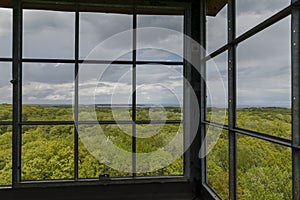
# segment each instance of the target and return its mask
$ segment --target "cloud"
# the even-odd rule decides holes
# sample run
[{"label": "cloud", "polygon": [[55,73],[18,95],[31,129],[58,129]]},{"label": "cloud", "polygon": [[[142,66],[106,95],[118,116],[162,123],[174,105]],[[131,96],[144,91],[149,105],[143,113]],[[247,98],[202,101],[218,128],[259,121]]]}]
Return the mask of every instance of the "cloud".
[{"label": "cloud", "polygon": [[23,103],[26,104],[72,104],[73,96],[73,83],[67,83],[51,84],[39,82],[31,82],[23,85]]},{"label": "cloud", "polygon": [[0,57],[11,57],[12,55],[12,9],[10,9],[0,8]]},{"label": "cloud", "polygon": [[37,58],[65,58],[69,59],[74,58],[75,46],[75,14],[71,12],[42,11],[34,10],[24,10],[24,35],[23,42],[24,40],[23,51],[24,57]]},{"label": "cloud", "polygon": [[[250,39],[245,41],[238,46],[238,75],[238,98],[240,105],[248,104],[255,105],[273,105],[290,101],[290,16]],[[33,11],[24,11],[24,56],[39,58],[74,58],[75,46],[75,16],[73,12]],[[24,102],[51,103],[71,103],[74,83],[74,66],[70,64],[63,65],[59,64],[36,64],[28,63],[23,65],[24,81],[23,88]],[[128,101],[128,96],[131,92],[131,70],[132,66],[128,65],[113,66],[104,71],[105,65],[90,65],[82,64],[80,68],[80,74],[82,102],[88,101],[88,94],[95,89],[93,85],[97,84],[97,102],[108,102],[115,87],[119,86],[120,102]],[[88,55],[90,51],[103,41],[117,33],[132,29],[132,16],[121,14],[110,14],[80,13],[80,53],[82,58]],[[182,94],[182,77],[175,73],[169,73],[156,66],[138,66],[138,84],[140,88],[139,99],[144,102],[156,99],[160,102],[174,102],[174,95],[169,88],[176,94]],[[164,46],[177,52],[182,50],[183,38],[171,32],[164,34],[159,33],[149,34],[142,31],[138,33],[139,46],[147,48],[138,52],[138,59],[153,60],[181,60],[177,56],[168,52],[154,49],[155,46]],[[281,9],[287,5],[288,1],[275,0],[271,2],[267,0],[247,0],[237,2],[237,12],[238,34],[242,33]],[[207,17],[207,24],[208,51],[211,52],[226,43],[227,37],[226,7],[215,17]],[[161,27],[182,32],[183,28],[183,17],[177,16],[169,16],[139,15],[138,20],[138,27]],[[12,12],[6,9],[0,9],[0,56],[11,56],[12,35],[11,30]],[[132,36],[115,40],[96,53],[97,57],[108,58],[116,51],[126,54],[122,59],[127,60],[132,58]],[[219,69],[221,76],[221,81],[215,75],[214,70],[208,71],[212,87],[216,87],[214,94],[222,93],[220,87],[215,86],[222,82],[227,86],[227,58],[222,55],[214,59]],[[6,102],[10,100],[11,88],[8,78],[9,73],[1,69],[0,80],[1,102]],[[171,66],[169,70],[173,69],[181,74],[182,66]],[[102,71],[103,75],[102,79],[98,78]]]}]

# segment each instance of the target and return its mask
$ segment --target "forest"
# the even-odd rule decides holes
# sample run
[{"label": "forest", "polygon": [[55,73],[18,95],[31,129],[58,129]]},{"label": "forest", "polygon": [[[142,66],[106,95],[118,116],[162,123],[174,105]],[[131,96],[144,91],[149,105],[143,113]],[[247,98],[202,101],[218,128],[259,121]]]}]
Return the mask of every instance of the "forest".
[{"label": "forest", "polygon": [[[291,149],[247,136],[238,135],[237,146],[237,169],[238,199],[259,199],[282,200],[291,199],[292,191],[292,178]],[[22,154],[21,175],[22,181],[40,180],[72,179],[74,175],[74,125],[22,125]],[[137,153],[153,152],[161,148],[160,155],[146,157],[149,162],[140,162],[137,158],[137,165],[141,168],[153,169],[153,172],[138,173],[137,176],[180,175],[184,174],[183,159],[179,159],[164,168],[162,159],[173,160],[175,155],[163,149],[177,133],[183,134],[182,126],[178,124],[137,124],[136,133],[146,137],[137,137]],[[238,108],[237,113],[237,127],[291,139],[291,110],[286,108]],[[97,131],[98,124],[79,124],[77,129],[86,133],[79,137],[78,154],[78,174],[81,179],[97,178],[101,174],[108,174],[112,177],[121,177],[132,176],[127,172],[118,171],[105,165],[106,160],[97,159],[93,156],[101,157],[103,151],[97,140],[93,140],[93,133]],[[207,130],[208,139],[221,135],[207,157],[207,163],[208,183],[218,194],[223,199],[228,199],[228,132],[208,125]],[[54,106],[24,105],[22,109],[22,118],[23,122],[38,121],[74,121],[72,107],[64,106]],[[6,186],[11,184],[12,150],[12,125],[0,125],[0,185]],[[84,121],[99,120],[103,121],[118,120],[130,120],[132,111],[127,108],[116,108],[81,106],[78,110],[78,119]],[[127,133],[132,133],[132,124],[100,124],[101,128],[107,138],[117,146],[129,152],[132,150],[132,136]],[[165,108],[136,108],[137,120],[182,120],[182,109],[178,107],[167,107]],[[0,122],[8,122],[12,120],[12,106],[8,104],[1,104],[0,109]],[[210,120],[211,112],[215,114],[214,121],[220,123],[218,116],[224,115],[224,109],[207,108],[207,119]],[[92,141],[95,148],[86,148],[83,141],[87,139]],[[120,165],[124,164],[121,157],[115,157],[111,159],[120,160]],[[180,146],[173,151],[180,151]],[[154,168],[161,165],[161,169]],[[91,114],[96,111],[96,116]]]}]

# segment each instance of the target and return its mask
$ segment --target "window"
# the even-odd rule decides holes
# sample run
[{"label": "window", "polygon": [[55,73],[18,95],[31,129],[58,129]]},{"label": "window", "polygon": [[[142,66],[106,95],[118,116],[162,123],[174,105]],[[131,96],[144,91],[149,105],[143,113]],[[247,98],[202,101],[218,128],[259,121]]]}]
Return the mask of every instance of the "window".
[{"label": "window", "polygon": [[10,186],[12,183],[12,119],[12,95],[13,91],[12,84],[9,82],[13,79],[12,70],[12,9],[0,8],[0,58],[0,122],[0,186]]},{"label": "window", "polygon": [[[204,185],[208,190],[211,196],[217,196],[223,199],[293,199],[293,181],[298,182],[295,178],[296,172],[292,172],[292,167],[299,169],[292,160],[299,159],[299,154],[292,155],[292,151],[297,151],[293,145],[297,143],[297,131],[291,131],[299,123],[294,121],[297,108],[292,99],[292,92],[297,86],[291,83],[299,81],[296,77],[292,75],[292,70],[299,66],[299,62],[293,62],[293,55],[291,51],[294,47],[293,40],[299,41],[299,38],[291,37],[291,31],[298,29],[290,27],[297,21],[293,16],[293,6],[289,6],[290,1],[279,1],[269,2],[260,1],[256,3],[245,1],[238,1],[232,0],[214,17],[207,16],[207,43],[208,54],[204,59],[206,63],[206,97],[201,96],[206,99],[206,117],[202,124],[205,129],[207,157],[203,162],[206,166],[206,181]],[[225,32],[221,38],[222,28],[228,24],[227,39]],[[223,83],[223,91],[218,86],[219,82]],[[217,105],[220,100],[224,102],[223,106]],[[225,45],[220,40],[227,41]],[[225,16],[225,8],[228,16]]]},{"label": "window", "polygon": [[[0,62],[1,74],[0,83],[1,95],[0,143],[1,147],[0,168],[1,185],[11,185],[12,149],[12,105],[18,105],[22,111],[13,110],[22,117],[15,130],[21,132],[20,154],[18,158],[21,164],[19,184],[40,181],[51,182],[61,180],[75,181],[79,180],[96,181],[107,175],[111,178],[128,178],[150,176],[160,177],[165,176],[184,177],[184,149],[183,104],[184,64],[183,55],[184,43],[183,38],[184,16],[180,14],[172,15],[135,13],[131,9],[123,13],[89,11],[88,7],[83,11],[55,11],[28,8],[33,5],[24,3],[22,10],[22,35],[19,39],[22,44],[20,63],[21,85],[14,85],[22,91],[14,94],[17,98],[12,101],[12,76],[17,77],[17,72],[12,70],[12,55],[0,48]],[[6,9],[0,9],[0,15],[7,15],[1,23],[7,23],[13,13]],[[11,24],[3,24],[8,29],[1,32],[0,41],[12,33]]]}]

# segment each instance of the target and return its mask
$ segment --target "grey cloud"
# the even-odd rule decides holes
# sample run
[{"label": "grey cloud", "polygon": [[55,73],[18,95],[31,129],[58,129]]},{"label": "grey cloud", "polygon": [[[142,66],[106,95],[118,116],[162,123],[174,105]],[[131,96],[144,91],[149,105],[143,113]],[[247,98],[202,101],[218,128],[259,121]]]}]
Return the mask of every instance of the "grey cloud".
[{"label": "grey cloud", "polygon": [[242,1],[237,1],[237,14],[243,14],[247,13],[254,14],[262,14],[268,11],[271,12],[275,12],[280,10],[284,8],[290,4],[290,0],[271,0],[273,1],[267,0],[240,0]]},{"label": "grey cloud", "polygon": [[38,82],[52,84],[69,83],[73,83],[74,82],[75,66],[71,64],[45,64],[25,63],[27,64],[23,64],[23,82],[27,83],[34,82]]},{"label": "grey cloud", "polygon": [[24,45],[23,51],[24,57],[39,58],[74,58],[75,24],[75,17],[74,13],[68,13],[48,11],[25,11],[24,14]]},{"label": "grey cloud", "polygon": [[[85,58],[90,52],[94,48],[99,44],[110,37],[121,32],[129,30],[132,28],[132,16],[127,15],[123,14],[114,14],[92,13],[82,13],[80,16],[81,21],[80,26],[80,57]],[[131,45],[129,46],[125,43],[119,43],[115,45],[111,43],[111,48],[114,48],[109,50],[111,51],[115,48],[125,48],[131,51]]]},{"label": "grey cloud", "polygon": [[47,11],[31,10],[24,10],[24,28],[25,28],[24,32],[29,34],[30,33],[40,32],[49,29],[62,29],[60,30],[69,29],[73,29],[74,32],[75,14],[76,13],[68,12]]},{"label": "grey cloud", "polygon": [[227,6],[225,6],[217,16],[213,17],[207,17],[206,27],[207,29],[207,40],[206,49],[208,53],[210,53],[215,50],[216,50],[227,43]]},{"label": "grey cloud", "polygon": [[[0,56],[5,57],[11,57],[12,55],[12,10],[10,9],[6,9],[0,8]],[[6,48],[3,48],[4,47]]]},{"label": "grey cloud", "polygon": [[[149,27],[158,27],[170,29],[180,32],[183,32],[183,17],[181,16],[164,16],[146,15],[139,15],[138,18],[138,28]],[[178,22],[181,21],[181,23]]]}]

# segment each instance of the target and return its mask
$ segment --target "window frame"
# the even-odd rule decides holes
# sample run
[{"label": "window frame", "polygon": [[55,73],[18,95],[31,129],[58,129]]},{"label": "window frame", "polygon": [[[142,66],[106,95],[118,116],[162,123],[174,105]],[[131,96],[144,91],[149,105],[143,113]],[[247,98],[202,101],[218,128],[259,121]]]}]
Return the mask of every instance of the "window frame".
[{"label": "window frame", "polygon": [[[299,54],[299,45],[294,45],[299,43],[299,19],[299,0],[291,0],[291,4],[288,6],[275,13],[271,16],[241,34],[237,38],[236,33],[236,0],[228,0],[227,5],[227,32],[228,36],[226,45],[220,47],[206,56],[202,56],[202,62],[206,63],[215,57],[224,53],[228,53],[228,109],[228,125],[218,123],[207,120],[205,115],[202,119],[201,123],[201,127],[210,126],[226,130],[228,131],[229,173],[229,179],[228,186],[229,194],[228,199],[237,199],[237,135],[241,135],[255,138],[264,141],[290,148],[292,152],[292,163],[293,172],[292,176],[293,194],[293,199],[300,199],[300,146],[300,140],[299,115],[300,109],[299,90],[299,75],[295,75],[300,73]],[[291,16],[291,29],[290,31],[292,35],[291,42],[291,46],[292,52],[290,56],[292,61],[291,66],[291,79],[292,81],[291,86],[292,94],[291,103],[292,123],[291,121],[292,131],[292,135],[291,139],[282,138],[263,133],[248,130],[237,127],[236,121],[237,93],[237,57],[236,53],[238,44],[252,37],[288,16]],[[217,192],[212,189],[208,183],[206,157],[200,161],[206,167],[203,171],[205,177],[202,186],[208,199],[222,199],[218,196]],[[201,106],[201,110],[206,110],[206,88],[202,88],[201,96],[203,104]],[[202,137],[206,137],[206,132],[205,128],[202,128]],[[206,24],[201,27],[206,29]]]},{"label": "window frame", "polygon": [[[70,63],[75,65],[75,78],[79,70],[79,65],[84,61],[79,59],[79,12],[119,13],[132,14],[135,27],[137,15],[142,14],[165,15],[178,15],[183,16],[184,24],[184,34],[190,35],[187,27],[189,27],[188,20],[191,13],[191,7],[189,3],[182,3],[178,4],[174,7],[172,3],[168,3],[169,8],[162,8],[158,6],[138,6],[137,8],[127,7],[123,5],[119,6],[105,5],[94,3],[78,3],[60,2],[60,6],[55,5],[55,2],[47,1],[23,0],[14,2],[13,13],[13,57],[8,60],[13,62],[13,81],[14,85],[13,90],[13,120],[10,125],[13,125],[13,147],[12,188],[35,187],[46,187],[57,186],[96,185],[103,184],[99,179],[80,179],[78,176],[78,134],[75,128],[74,130],[74,179],[70,180],[30,181],[25,181],[21,180],[22,174],[21,170],[22,162],[22,126],[27,125],[72,125],[76,126],[76,123],[91,124],[99,123],[95,122],[78,121],[78,80],[75,79],[75,102],[74,117],[74,121],[22,121],[22,63]],[[64,11],[66,10],[75,13],[75,59],[58,59],[22,58],[23,47],[22,49],[23,39],[23,9],[42,9],[48,6],[50,10],[60,8]],[[189,151],[184,153],[184,174],[181,176],[166,176],[144,177],[138,177],[134,175],[129,178],[110,178],[105,184],[121,184],[167,182],[186,182],[189,177],[190,166],[189,161]],[[176,62],[164,61],[160,62],[154,61],[136,61],[136,56],[132,61],[113,61],[112,64],[130,64],[134,68],[139,64],[162,64],[183,66],[184,78],[186,75],[187,62],[184,60],[181,62]],[[183,124],[184,136],[186,139],[186,126],[185,117],[187,113],[185,107],[185,99],[182,113],[183,115],[183,120],[170,120],[165,123],[170,124]],[[107,63],[110,61],[104,60],[96,60],[86,61],[83,62],[90,62],[95,64],[102,63]],[[101,124],[116,124],[116,121],[100,121]],[[149,121],[141,121],[133,120],[138,123],[149,124]],[[186,52],[187,48],[184,41],[183,51]],[[132,106],[136,105],[136,100],[134,97]],[[133,150],[137,148],[133,143]],[[134,125],[134,122],[125,122]],[[185,90],[182,92],[185,94]]]}]

